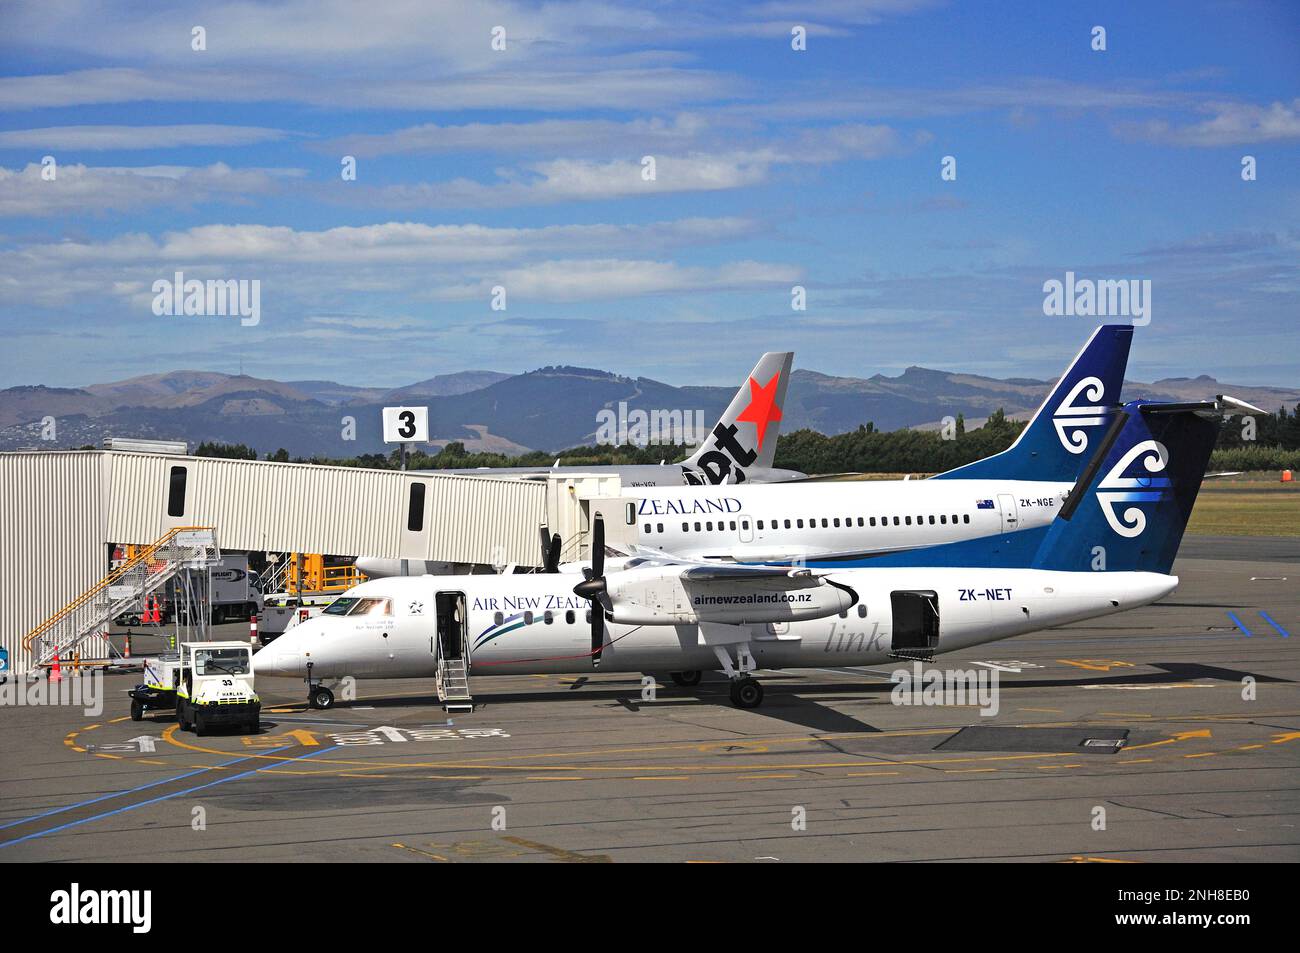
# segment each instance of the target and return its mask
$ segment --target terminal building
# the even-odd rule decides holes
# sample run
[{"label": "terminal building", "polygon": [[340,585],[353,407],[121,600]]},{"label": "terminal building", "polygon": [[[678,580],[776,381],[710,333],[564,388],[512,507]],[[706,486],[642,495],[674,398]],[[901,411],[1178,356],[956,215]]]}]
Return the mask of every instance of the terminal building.
[{"label": "terminal building", "polygon": [[[102,635],[125,606],[136,605],[182,568],[209,565],[224,552],[320,553],[443,562],[459,566],[532,567],[541,564],[540,527],[561,534],[564,561],[587,559],[587,533],[597,506],[605,515],[612,542],[634,531],[634,510],[622,500],[617,476],[567,474],[540,481],[188,456],[177,446],[161,449],[17,452],[0,454],[0,541],[8,566],[0,578],[0,642],[12,673],[28,672],[74,650],[83,658],[104,657],[109,649]],[[132,546],[132,557],[113,565],[114,548]]]}]

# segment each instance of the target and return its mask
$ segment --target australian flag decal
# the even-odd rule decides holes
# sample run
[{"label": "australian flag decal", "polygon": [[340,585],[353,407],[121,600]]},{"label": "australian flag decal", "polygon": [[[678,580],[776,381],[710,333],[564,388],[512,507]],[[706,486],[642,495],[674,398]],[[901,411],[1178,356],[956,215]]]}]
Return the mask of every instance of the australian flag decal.
[{"label": "australian flag decal", "polygon": [[978,509],[994,509],[994,502],[990,499],[985,499],[983,500],[977,500],[976,505]]}]

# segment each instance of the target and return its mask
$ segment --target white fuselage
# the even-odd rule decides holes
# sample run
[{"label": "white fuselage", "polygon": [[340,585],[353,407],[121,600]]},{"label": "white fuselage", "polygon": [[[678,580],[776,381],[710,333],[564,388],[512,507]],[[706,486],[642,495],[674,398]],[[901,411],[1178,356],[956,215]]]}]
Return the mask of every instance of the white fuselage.
[{"label": "white fuselage", "polygon": [[[307,677],[310,662],[312,679],[432,677],[438,665],[438,593],[464,593],[463,651],[471,676],[592,672],[588,601],[573,594],[574,574],[551,574],[405,577],[370,581],[350,590],[347,596],[388,601],[384,611],[362,616],[321,615],[294,628],[255,655],[256,674]],[[1175,589],[1177,577],[1148,573],[1083,573],[1026,569],[870,568],[831,573],[829,578],[851,589],[858,599],[849,609],[820,618],[751,625],[749,645],[759,668],[883,665],[895,657],[892,594],[902,591],[935,592],[939,613],[938,653],[950,652],[1036,630],[1100,616],[1151,603]],[[659,672],[718,669],[714,648],[703,643],[696,624],[628,624],[609,621],[599,672]]]},{"label": "white fuselage", "polygon": [[[680,556],[742,560],[776,560],[844,554],[867,554],[899,551],[1047,526],[1054,519],[1073,484],[1026,481],[948,480],[892,480],[697,488],[624,489],[624,495],[635,501],[636,535],[641,546]],[[606,519],[627,519],[628,514],[606,514]]]}]

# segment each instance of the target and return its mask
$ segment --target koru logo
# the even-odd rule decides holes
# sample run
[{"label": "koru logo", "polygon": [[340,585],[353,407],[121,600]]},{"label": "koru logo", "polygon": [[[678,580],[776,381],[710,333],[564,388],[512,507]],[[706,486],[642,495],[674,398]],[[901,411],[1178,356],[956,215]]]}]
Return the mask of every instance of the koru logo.
[{"label": "koru logo", "polygon": [[409,615],[423,615],[423,603],[419,601],[412,601],[409,606]]},{"label": "koru logo", "polygon": [[1116,513],[1116,505],[1123,503],[1152,503],[1158,501],[1172,484],[1167,477],[1139,476],[1124,476],[1126,472],[1140,461],[1146,472],[1152,474],[1164,472],[1170,457],[1165,446],[1154,440],[1146,440],[1129,449],[1113,468],[1105,476],[1098,487],[1097,499],[1110,527],[1118,534],[1126,538],[1136,538],[1146,529],[1146,514],[1136,506],[1129,507],[1120,514]]},{"label": "koru logo", "polygon": [[[1088,446],[1087,432],[1082,428],[1104,424],[1105,407],[1099,405],[1104,395],[1104,384],[1098,377],[1087,377],[1080,380],[1069,392],[1053,414],[1053,423],[1063,447],[1072,454],[1081,454]],[[1081,398],[1092,405],[1077,406],[1075,401]]]}]

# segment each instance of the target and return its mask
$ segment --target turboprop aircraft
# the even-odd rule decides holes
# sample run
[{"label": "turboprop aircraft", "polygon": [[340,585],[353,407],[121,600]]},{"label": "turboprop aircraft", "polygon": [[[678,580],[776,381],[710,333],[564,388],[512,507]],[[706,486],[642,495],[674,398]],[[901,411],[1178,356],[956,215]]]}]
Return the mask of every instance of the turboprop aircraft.
[{"label": "turboprop aircraft", "polygon": [[604,672],[670,672],[678,684],[696,684],[701,670],[720,669],[730,678],[732,703],[747,708],[762,704],[763,688],[752,674],[756,669],[876,665],[899,659],[928,662],[934,655],[1148,604],[1172,592],[1179,580],[1169,573],[1217,435],[1218,423],[1207,418],[1233,405],[1220,403],[1167,405],[1133,402],[1106,415],[1112,420],[1073,489],[1045,527],[888,556],[866,567],[728,564],[641,550],[627,558],[606,560],[603,520],[593,523],[593,560],[575,586],[576,573],[403,577],[368,581],[348,591],[321,616],[303,623],[254,656],[256,675],[306,678],[310,705],[328,708],[334,700],[327,682],[347,675],[372,678],[435,677],[445,706],[450,694],[469,703],[468,676]]},{"label": "turboprop aircraft", "polygon": [[[622,487],[701,486],[794,481],[807,477],[800,471],[774,468],[774,457],[794,352],[767,352],[762,356],[711,431],[690,457],[681,463],[646,465],[559,466],[523,468],[484,468],[431,471],[484,477],[542,480],[567,474],[598,474],[618,475]],[[355,562],[359,571],[372,578],[447,572],[449,567],[445,562],[384,559],[361,556]]]}]

